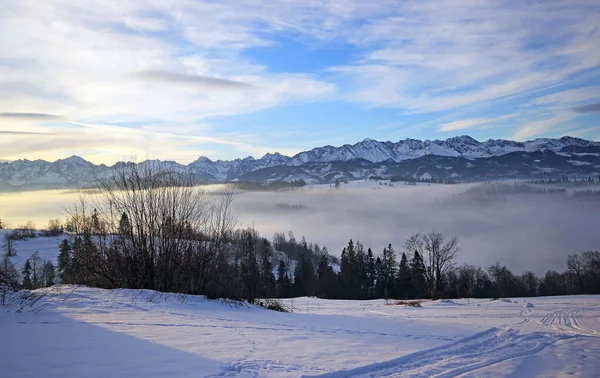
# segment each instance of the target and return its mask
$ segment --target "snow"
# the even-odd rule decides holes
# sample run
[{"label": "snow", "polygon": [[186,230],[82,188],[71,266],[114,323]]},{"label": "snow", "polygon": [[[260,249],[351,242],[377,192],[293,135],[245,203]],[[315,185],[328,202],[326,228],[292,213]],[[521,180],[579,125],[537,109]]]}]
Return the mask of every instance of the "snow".
[{"label": "snow", "polygon": [[591,165],[592,163],[584,161],[572,160],[567,160],[567,162],[573,165],[578,166],[582,166]]},{"label": "snow", "polygon": [[597,157],[600,156],[600,154],[598,153],[573,153],[573,155],[580,156],[593,156]]},{"label": "snow", "polygon": [[511,302],[476,299],[424,302],[421,308],[389,305],[383,300],[362,301],[326,300],[307,297],[282,300],[294,313],[278,313],[247,305],[241,306],[190,296],[131,290],[108,290],[68,286],[57,286],[44,291],[50,294],[18,314],[15,307],[4,307],[0,313],[0,353],[3,357],[2,375],[9,377],[127,377],[136,376],[175,377],[297,377],[468,376],[596,376],[600,366],[600,296],[581,296],[525,298],[511,298]]},{"label": "snow", "polygon": [[[59,251],[59,245],[64,239],[68,237],[66,234],[61,236],[51,237],[39,237],[22,240],[18,240],[14,241],[14,247],[16,252],[16,256],[12,256],[11,260],[19,269],[24,265],[26,260],[32,256],[36,252],[38,252],[41,258],[51,262],[56,265]],[[5,229],[0,229],[0,252],[4,253],[5,236],[13,230]]]}]

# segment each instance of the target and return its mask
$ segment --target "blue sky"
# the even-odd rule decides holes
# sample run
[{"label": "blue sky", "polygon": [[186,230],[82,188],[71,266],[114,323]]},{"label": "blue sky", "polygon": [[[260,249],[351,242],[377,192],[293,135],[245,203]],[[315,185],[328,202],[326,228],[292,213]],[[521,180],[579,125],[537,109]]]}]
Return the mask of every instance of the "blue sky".
[{"label": "blue sky", "polygon": [[407,138],[442,139],[466,133],[480,140],[499,138],[521,140],[568,135],[600,140],[600,3],[586,0],[510,1],[382,1],[337,0],[320,2],[214,1],[134,1],[6,0],[0,18],[0,161],[24,158],[54,160],[76,154],[97,163],[152,158],[190,162],[203,155],[213,159],[229,159],[277,151],[289,155],[321,145],[353,143],[366,138],[395,141]]}]

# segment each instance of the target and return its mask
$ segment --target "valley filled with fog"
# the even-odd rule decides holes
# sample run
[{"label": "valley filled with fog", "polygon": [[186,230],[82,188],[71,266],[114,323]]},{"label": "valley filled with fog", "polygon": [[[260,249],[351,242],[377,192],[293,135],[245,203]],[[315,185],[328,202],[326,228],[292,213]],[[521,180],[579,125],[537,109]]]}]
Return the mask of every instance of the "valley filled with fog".
[{"label": "valley filled with fog", "polygon": [[[566,192],[548,193],[549,188],[509,184],[411,185],[371,181],[356,181],[342,184],[338,189],[325,185],[308,186],[294,190],[276,191],[236,191],[232,209],[241,227],[253,227],[269,239],[277,231],[292,231],[298,239],[305,235],[307,241],[327,247],[332,255],[339,256],[349,239],[358,240],[378,254],[389,242],[400,252],[406,239],[412,234],[437,230],[448,236],[458,236],[462,250],[458,257],[458,263],[468,263],[486,267],[498,261],[517,272],[529,270],[542,274],[551,269],[562,271],[568,254],[596,250],[600,244],[599,220],[600,216],[600,201],[574,199],[570,188]],[[17,227],[31,220],[37,228],[44,228],[50,219],[65,219],[69,208],[81,198],[81,193],[76,191],[37,191],[0,194],[0,213],[6,225]],[[201,188],[210,196],[216,196],[223,187],[214,185]]]}]

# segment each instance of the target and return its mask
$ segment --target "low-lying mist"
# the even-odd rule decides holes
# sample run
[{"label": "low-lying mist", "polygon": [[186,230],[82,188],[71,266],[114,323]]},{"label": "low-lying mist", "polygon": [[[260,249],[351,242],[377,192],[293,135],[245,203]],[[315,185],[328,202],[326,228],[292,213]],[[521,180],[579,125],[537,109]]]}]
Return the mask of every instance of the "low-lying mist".
[{"label": "low-lying mist", "polygon": [[[298,239],[304,235],[308,241],[327,247],[331,254],[338,256],[350,239],[358,240],[378,254],[390,242],[397,252],[401,252],[405,240],[412,234],[437,230],[448,236],[458,235],[462,249],[458,263],[468,263],[486,267],[499,260],[517,274],[529,269],[541,275],[550,269],[564,271],[567,254],[600,249],[600,201],[574,200],[569,193],[545,193],[494,184],[428,185],[411,186],[397,183],[392,187],[371,182],[350,182],[337,189],[326,186],[306,187],[290,191],[239,192],[233,203],[233,211],[242,227],[254,227],[263,235],[270,238],[274,232],[291,230]],[[80,198],[80,193],[61,191],[39,191],[18,193],[0,193],[0,219],[15,227],[32,220],[39,228],[45,227],[49,219],[65,219],[66,210]],[[204,187],[209,191],[220,190],[224,187]]]},{"label": "low-lying mist", "polygon": [[359,240],[379,254],[389,242],[400,252],[405,241],[412,234],[437,230],[449,237],[454,235],[459,236],[462,249],[458,261],[487,267],[497,261],[507,265],[517,273],[528,270],[541,274],[550,269],[564,271],[566,255],[600,248],[600,207],[589,202],[577,201],[564,194],[506,193],[480,193],[479,184],[416,186],[403,185],[366,187],[365,183],[349,183],[336,190],[328,187],[309,187],[298,190],[282,192],[246,192],[238,195],[233,206],[241,225],[252,226],[268,237],[274,232],[292,230],[297,238],[305,236],[307,240],[327,246],[331,253],[338,256],[349,239]]}]

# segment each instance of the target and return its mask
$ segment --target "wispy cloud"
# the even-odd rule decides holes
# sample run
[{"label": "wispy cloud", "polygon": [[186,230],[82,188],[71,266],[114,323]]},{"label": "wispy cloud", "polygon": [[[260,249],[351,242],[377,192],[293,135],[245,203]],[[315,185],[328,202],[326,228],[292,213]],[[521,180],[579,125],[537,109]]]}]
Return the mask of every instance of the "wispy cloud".
[{"label": "wispy cloud", "polygon": [[135,76],[141,79],[160,83],[180,85],[192,86],[217,90],[246,90],[256,88],[255,86],[248,83],[213,77],[208,77],[200,75],[154,70],[146,70],[135,74]]},{"label": "wispy cloud", "polygon": [[4,130],[0,130],[0,135],[52,135],[52,133],[37,132],[27,131],[20,131]]},{"label": "wispy cloud", "polygon": [[514,117],[514,114],[509,114],[498,117],[488,118],[463,119],[443,124],[438,127],[438,131],[445,132],[455,131],[460,130],[489,127],[491,124]]},{"label": "wispy cloud", "polygon": [[561,91],[541,96],[535,98],[531,103],[535,105],[570,105],[591,100],[600,99],[600,86],[588,86],[590,87],[585,87]]},{"label": "wispy cloud", "polygon": [[[600,41],[600,31],[594,27],[599,6],[591,2],[577,1],[566,3],[558,1],[534,2],[476,2],[465,0],[450,2],[440,0],[427,2],[401,2],[386,16],[370,20],[354,30],[352,37],[356,42],[375,45],[374,49],[365,51],[361,60],[335,69],[347,80],[348,99],[374,106],[395,107],[418,112],[442,111],[529,93],[533,90],[542,89],[565,80],[570,76],[600,65],[600,57],[589,48]],[[552,24],[552,34],[548,29]]]},{"label": "wispy cloud", "polygon": [[565,112],[564,113],[554,114],[543,119],[527,122],[516,131],[511,138],[517,140],[525,140],[536,136],[552,134],[552,136],[558,136],[555,134],[561,134],[565,131],[572,129],[572,127],[569,123],[572,119],[576,117],[576,114]]},{"label": "wispy cloud", "polygon": [[64,117],[56,115],[40,113],[30,113],[8,112],[0,112],[0,118],[19,119],[29,120],[52,121],[64,120]]}]

